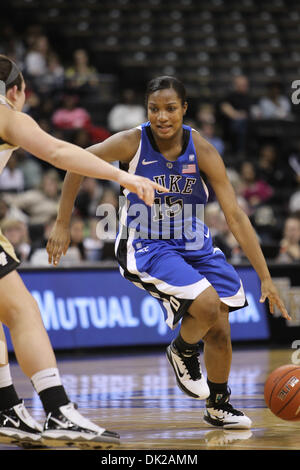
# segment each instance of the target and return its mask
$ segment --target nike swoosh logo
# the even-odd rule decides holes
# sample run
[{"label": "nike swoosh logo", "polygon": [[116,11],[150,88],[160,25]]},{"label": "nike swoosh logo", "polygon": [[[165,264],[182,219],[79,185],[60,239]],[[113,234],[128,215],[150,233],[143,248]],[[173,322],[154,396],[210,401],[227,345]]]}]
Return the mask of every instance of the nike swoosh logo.
[{"label": "nike swoosh logo", "polygon": [[225,422],[224,418],[222,419],[219,418],[213,415],[211,415],[211,419],[212,418],[216,421],[218,421],[218,423],[228,425],[238,424],[238,421],[231,421]]},{"label": "nike swoosh logo", "polygon": [[174,365],[178,374],[181,378],[184,376],[184,373],[181,372],[177,363],[174,361]]},{"label": "nike swoosh logo", "polygon": [[236,424],[239,422],[237,421],[231,421],[225,422],[225,418],[222,418],[212,414],[210,414],[210,417],[219,422],[220,423],[225,423],[227,425]]},{"label": "nike swoosh logo", "polygon": [[210,233],[209,228],[206,235],[204,232],[204,236],[207,238],[209,238]]},{"label": "nike swoosh logo", "polygon": [[224,418],[221,418],[215,415],[211,414],[210,415],[211,417],[221,422],[225,421],[224,420]]},{"label": "nike swoosh logo", "polygon": [[7,419],[8,420],[17,428],[21,427],[20,426],[20,420],[16,421],[14,420],[10,417],[6,415],[4,415]]},{"label": "nike swoosh logo", "polygon": [[157,162],[157,160],[151,161],[147,161],[144,159],[143,158],[142,163],[143,165],[147,165],[152,164],[156,162]]},{"label": "nike swoosh logo", "polygon": [[51,417],[51,420],[55,422],[57,424],[62,428],[66,429],[70,427],[70,423],[69,421],[65,422],[63,422],[53,417]]}]

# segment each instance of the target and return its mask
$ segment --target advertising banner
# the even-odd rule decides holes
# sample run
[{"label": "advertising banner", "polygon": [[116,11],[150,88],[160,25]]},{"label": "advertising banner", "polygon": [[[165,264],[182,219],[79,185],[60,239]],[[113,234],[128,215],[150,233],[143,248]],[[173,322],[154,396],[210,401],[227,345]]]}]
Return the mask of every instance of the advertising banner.
[{"label": "advertising banner", "polygon": [[[39,306],[45,327],[49,335],[52,344],[55,349],[68,349],[96,347],[168,344],[176,334],[166,325],[160,305],[157,300],[122,277],[117,269],[90,269],[40,270],[20,271],[21,277],[37,302]],[[243,283],[249,306],[230,313],[230,320],[233,340],[244,340],[267,339],[269,335],[266,308],[259,301],[260,294],[259,281],[253,268],[238,268]],[[9,338],[9,351],[12,348]]]}]

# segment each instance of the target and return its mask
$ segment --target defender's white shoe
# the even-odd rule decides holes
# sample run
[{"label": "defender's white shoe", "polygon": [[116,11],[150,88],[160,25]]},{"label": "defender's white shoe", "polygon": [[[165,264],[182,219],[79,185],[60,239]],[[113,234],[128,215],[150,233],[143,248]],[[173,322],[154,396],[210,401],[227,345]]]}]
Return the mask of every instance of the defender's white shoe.
[{"label": "defender's white shoe", "polygon": [[67,445],[76,445],[81,444],[83,448],[85,447],[110,448],[120,444],[120,438],[118,434],[107,430],[98,426],[89,420],[83,417],[76,409],[74,403],[69,403],[66,405],[62,406],[55,412],[49,413],[47,417],[42,435],[44,442],[48,443],[61,442]]},{"label": "defender's white shoe", "polygon": [[41,440],[42,427],[39,423],[34,420],[25,407],[23,401],[16,405],[11,408],[6,410],[0,411],[0,435],[10,437],[16,439],[16,441],[30,444],[30,442],[38,444]]}]

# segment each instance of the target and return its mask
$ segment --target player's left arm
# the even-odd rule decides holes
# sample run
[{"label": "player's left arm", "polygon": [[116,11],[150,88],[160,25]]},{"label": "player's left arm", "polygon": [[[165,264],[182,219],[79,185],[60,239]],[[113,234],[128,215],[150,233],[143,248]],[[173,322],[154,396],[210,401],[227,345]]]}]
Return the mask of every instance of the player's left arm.
[{"label": "player's left arm", "polygon": [[274,313],[274,305],[277,305],[285,318],[290,318],[273,282],[265,259],[263,254],[255,231],[247,215],[239,205],[233,188],[228,178],[224,164],[222,159],[214,147],[210,144],[197,133],[193,131],[193,138],[197,155],[199,168],[207,177],[214,191],[225,216],[228,225],[233,234],[260,278],[261,284],[261,297],[260,301],[264,302],[268,297],[271,313]]}]

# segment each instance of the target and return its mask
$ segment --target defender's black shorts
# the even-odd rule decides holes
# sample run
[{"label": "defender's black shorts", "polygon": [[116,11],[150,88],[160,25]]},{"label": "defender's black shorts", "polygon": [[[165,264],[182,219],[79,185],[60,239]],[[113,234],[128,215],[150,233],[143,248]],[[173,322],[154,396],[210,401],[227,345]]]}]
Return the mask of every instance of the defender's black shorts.
[{"label": "defender's black shorts", "polygon": [[16,269],[20,264],[20,262],[16,255],[13,247],[6,237],[2,233],[0,229],[0,279]]}]

